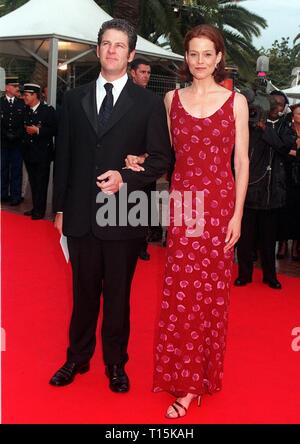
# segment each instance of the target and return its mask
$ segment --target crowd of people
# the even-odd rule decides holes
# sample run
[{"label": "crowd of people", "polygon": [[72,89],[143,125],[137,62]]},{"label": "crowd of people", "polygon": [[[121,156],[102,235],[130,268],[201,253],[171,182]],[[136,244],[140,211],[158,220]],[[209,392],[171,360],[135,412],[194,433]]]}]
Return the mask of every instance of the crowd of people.
[{"label": "crowd of people", "polygon": [[[153,392],[167,391],[177,399],[167,408],[166,417],[172,419],[184,416],[193,400],[197,399],[199,405],[203,395],[218,392],[222,387],[234,249],[236,245],[239,273],[234,285],[243,287],[252,281],[254,253],[260,251],[264,283],[275,289],[282,288],[276,274],[275,253],[277,240],[281,241],[278,256],[284,256],[288,239],[293,239],[293,259],[299,260],[300,222],[299,218],[300,180],[300,104],[286,114],[287,98],[281,91],[273,91],[267,119],[250,126],[246,97],[237,92],[228,90],[219,84],[225,79],[225,47],[223,38],[217,28],[209,25],[197,26],[187,33],[184,44],[185,58],[182,73],[188,86],[168,92],[164,100],[147,89],[152,67],[146,60],[135,58],[136,32],[125,20],[114,19],[103,24],[99,30],[97,52],[100,64],[98,80],[66,92],[59,120],[53,107],[42,101],[40,85],[25,83],[23,98],[18,98],[18,79],[7,78],[6,93],[1,99],[1,200],[17,206],[21,203],[22,161],[26,164],[32,195],[33,209],[25,213],[34,220],[43,218],[45,214],[50,164],[55,156],[53,203],[55,229],[67,236],[73,275],[73,308],[69,331],[69,344],[65,362],[50,379],[50,385],[58,387],[72,383],[76,375],[89,370],[96,343],[96,329],[100,307],[100,295],[103,294],[102,348],[106,374],[110,389],[116,393],[128,392],[130,384],[125,368],[128,358],[128,346],[130,327],[130,289],[138,258],[148,260],[147,243],[149,239],[161,239],[162,226],[149,230],[144,226],[133,226],[119,222],[115,226],[97,224],[97,216],[104,203],[98,199],[99,192],[119,199],[120,191],[127,183],[127,193],[143,190],[148,194],[155,190],[157,178],[171,172],[170,191],[177,196],[170,208],[163,291],[155,334]],[[195,226],[177,225],[178,207],[183,221],[186,204],[179,201],[187,190],[192,194],[192,204],[203,203],[204,212],[194,210]],[[194,235],[200,227],[201,234]]]},{"label": "crowd of people", "polygon": [[23,213],[35,220],[43,219],[45,215],[47,202],[47,193],[49,180],[50,168],[54,153],[54,145],[53,140],[57,131],[57,120],[55,108],[47,105],[41,97],[41,85],[30,83],[24,83],[21,96],[18,77],[6,77],[6,94],[0,99],[1,125],[1,201],[17,207],[23,200],[22,191],[22,174],[24,161],[28,175],[31,190],[32,202],[32,209]]}]

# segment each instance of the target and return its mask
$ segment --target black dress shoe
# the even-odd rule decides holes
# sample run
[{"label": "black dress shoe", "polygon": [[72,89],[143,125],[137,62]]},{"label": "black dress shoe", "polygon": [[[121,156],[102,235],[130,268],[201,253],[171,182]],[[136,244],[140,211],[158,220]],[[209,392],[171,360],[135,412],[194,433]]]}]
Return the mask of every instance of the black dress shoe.
[{"label": "black dress shoe", "polygon": [[280,290],[278,289],[282,289],[282,286],[280,282],[275,278],[271,279],[263,279],[263,283],[268,284],[270,288]]},{"label": "black dress shoe", "polygon": [[33,210],[28,210],[30,211],[25,211],[24,214],[26,216],[32,216],[33,214]]},{"label": "black dress shoe", "polygon": [[44,215],[37,213],[33,213],[31,217],[33,221],[34,220],[39,220],[44,218]]},{"label": "black dress shoe", "polygon": [[249,280],[243,279],[238,277],[234,282],[235,287],[236,286],[240,286],[239,287],[247,285],[247,283],[251,283],[252,281],[253,280]]},{"label": "black dress shoe", "polygon": [[48,383],[54,386],[64,386],[69,384],[73,382],[74,379],[76,374],[82,374],[87,372],[90,368],[89,362],[87,363],[81,364],[77,364],[73,362],[69,362],[67,361],[53,376]]},{"label": "black dress shoe", "polygon": [[125,393],[129,391],[129,380],[127,375],[124,369],[123,365],[116,364],[118,365],[110,365],[106,367],[106,371],[105,372],[109,379],[109,387],[113,392],[120,393]]},{"label": "black dress shoe", "polygon": [[150,259],[150,254],[146,251],[142,250],[141,252],[140,250],[139,257],[139,258],[145,261],[151,260]]}]

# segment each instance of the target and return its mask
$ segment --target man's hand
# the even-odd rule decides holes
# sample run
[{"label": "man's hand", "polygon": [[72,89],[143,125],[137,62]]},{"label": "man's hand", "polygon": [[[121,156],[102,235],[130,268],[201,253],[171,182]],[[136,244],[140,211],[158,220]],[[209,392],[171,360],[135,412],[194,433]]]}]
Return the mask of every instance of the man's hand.
[{"label": "man's hand", "polygon": [[27,134],[31,135],[38,134],[39,132],[39,127],[34,125],[30,126],[26,126],[25,124],[25,127]]},{"label": "man's hand", "polygon": [[257,127],[262,129],[263,130],[267,129],[266,128],[266,122],[262,120],[261,120],[257,122]]},{"label": "man's hand", "polygon": [[97,185],[101,190],[103,192],[107,194],[113,194],[119,191],[121,187],[123,184],[123,182],[121,174],[117,171],[110,170],[103,174],[97,177]]},{"label": "man's hand", "polygon": [[62,234],[63,217],[63,214],[61,213],[57,213],[55,217],[54,223],[54,227],[57,229],[61,236]]},{"label": "man's hand", "polygon": [[125,160],[126,168],[126,169],[130,169],[137,172],[141,171],[145,171],[144,167],[139,166],[143,164],[145,160],[148,155],[145,153],[144,155],[138,156],[132,155],[128,155]]}]

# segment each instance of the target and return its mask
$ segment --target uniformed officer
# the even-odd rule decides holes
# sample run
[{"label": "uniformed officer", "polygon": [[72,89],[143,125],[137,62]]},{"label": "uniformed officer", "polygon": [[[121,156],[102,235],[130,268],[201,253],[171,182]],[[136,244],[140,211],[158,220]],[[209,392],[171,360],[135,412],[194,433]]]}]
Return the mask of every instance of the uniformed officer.
[{"label": "uniformed officer", "polygon": [[32,210],[25,212],[24,214],[32,217],[33,220],[42,219],[45,215],[47,199],[47,193],[49,178],[51,160],[53,159],[53,138],[56,133],[56,114],[54,108],[40,102],[40,95],[41,91],[40,86],[36,84],[29,83],[24,85],[24,91],[23,98],[26,105],[24,124],[23,156],[28,173],[29,181],[31,189],[33,206]]},{"label": "uniformed officer", "polygon": [[11,206],[19,205],[22,199],[21,193],[22,183],[22,151],[21,151],[25,106],[23,101],[18,98],[19,88],[18,77],[6,77],[6,91],[4,96],[0,100],[1,130],[1,202],[10,202]]}]

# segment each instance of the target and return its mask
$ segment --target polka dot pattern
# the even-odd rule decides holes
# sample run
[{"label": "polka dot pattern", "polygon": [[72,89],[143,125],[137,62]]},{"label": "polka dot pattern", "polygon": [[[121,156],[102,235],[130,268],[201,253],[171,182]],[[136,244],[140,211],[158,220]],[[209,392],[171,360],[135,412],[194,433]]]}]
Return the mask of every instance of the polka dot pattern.
[{"label": "polka dot pattern", "polygon": [[[191,116],[181,104],[178,91],[175,91],[170,113],[172,138],[176,156],[176,163],[170,190],[182,193],[187,190],[193,192],[193,206],[197,198],[195,191],[204,191],[204,215],[202,235],[195,237],[187,236],[186,226],[175,226],[175,209],[184,212],[184,206],[174,197],[174,204],[170,206],[170,226],[168,230],[167,253],[163,292],[155,342],[154,391],[167,391],[179,397],[189,392],[197,394],[212,393],[221,390],[223,375],[223,365],[226,342],[229,297],[233,259],[233,251],[224,254],[226,230],[234,209],[235,188],[231,170],[231,155],[234,143],[235,131],[233,111],[234,92],[220,109],[208,118],[201,119]],[[197,211],[193,210],[192,217],[198,216]]]}]

